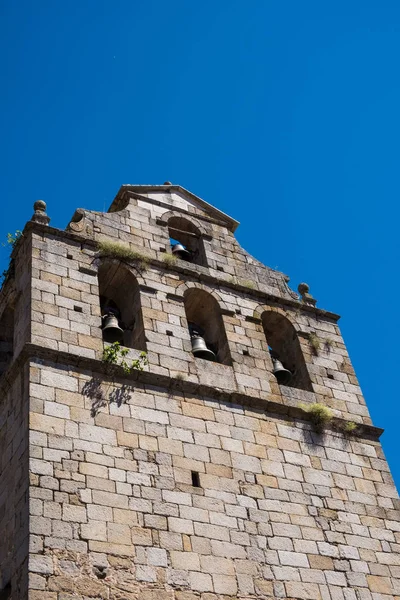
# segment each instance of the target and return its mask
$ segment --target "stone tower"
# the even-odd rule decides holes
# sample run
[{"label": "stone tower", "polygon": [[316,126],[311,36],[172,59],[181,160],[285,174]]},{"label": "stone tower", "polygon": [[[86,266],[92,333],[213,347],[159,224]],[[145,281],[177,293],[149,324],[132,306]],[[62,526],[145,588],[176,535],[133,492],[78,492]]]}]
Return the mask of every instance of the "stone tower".
[{"label": "stone tower", "polygon": [[398,496],[379,442],[380,429],[373,426],[337,325],[338,316],[318,308],[305,283],[299,286],[300,296],[288,287],[288,277],[265,266],[244,251],[233,237],[238,222],[181,187],[167,182],[160,186],[122,186],[107,213],[77,210],[65,231],[50,227],[44,202],[35,203],[35,212],[14,249],[10,268],[0,294],[0,596],[1,600],[226,600],[230,598],[318,600],[387,600],[400,597],[400,528]]}]

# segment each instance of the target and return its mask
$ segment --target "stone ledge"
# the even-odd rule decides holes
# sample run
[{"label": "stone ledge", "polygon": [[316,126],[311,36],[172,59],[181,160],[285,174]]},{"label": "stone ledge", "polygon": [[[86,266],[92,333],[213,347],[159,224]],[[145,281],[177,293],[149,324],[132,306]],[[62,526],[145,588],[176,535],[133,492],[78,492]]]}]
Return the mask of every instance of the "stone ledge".
[{"label": "stone ledge", "polygon": [[[299,419],[310,422],[310,417],[306,410],[292,404],[289,398],[283,397],[283,403],[259,398],[237,392],[229,392],[209,386],[154,373],[147,371],[134,371],[128,377],[120,366],[113,366],[110,372],[110,366],[99,360],[47,349],[32,343],[27,343],[17,358],[0,379],[0,396],[5,393],[25,364],[32,359],[36,360],[39,364],[49,363],[58,364],[87,371],[103,374],[108,381],[112,373],[119,380],[137,381],[145,385],[162,387],[170,391],[175,390],[207,397],[208,400],[223,401],[234,404],[239,404],[257,411],[273,413],[287,419]],[[363,424],[358,424],[358,431],[355,439],[363,438],[378,441],[384,430],[375,426]],[[326,430],[336,432],[343,430],[346,420],[335,416]]]}]

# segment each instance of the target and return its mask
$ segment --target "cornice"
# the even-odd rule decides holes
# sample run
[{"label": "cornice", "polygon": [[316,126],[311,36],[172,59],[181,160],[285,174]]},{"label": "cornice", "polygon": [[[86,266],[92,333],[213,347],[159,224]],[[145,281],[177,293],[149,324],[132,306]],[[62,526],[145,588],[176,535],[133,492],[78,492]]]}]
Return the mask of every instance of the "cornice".
[{"label": "cornice", "polygon": [[[103,381],[127,383],[139,382],[144,386],[160,387],[169,391],[182,394],[197,395],[218,402],[224,401],[228,404],[239,404],[257,412],[273,414],[287,420],[297,420],[310,421],[309,412],[293,404],[293,399],[282,396],[283,402],[270,401],[237,392],[231,392],[210,386],[146,371],[134,371],[127,376],[121,367],[107,364],[100,360],[81,356],[70,353],[48,349],[32,343],[26,343],[18,357],[0,379],[0,399],[6,393],[27,362],[31,362],[49,366],[60,365],[86,373],[100,375]],[[356,439],[368,439],[372,441],[378,441],[384,430],[373,425],[359,424]],[[347,420],[335,417],[326,429],[333,432],[342,432]]]}]

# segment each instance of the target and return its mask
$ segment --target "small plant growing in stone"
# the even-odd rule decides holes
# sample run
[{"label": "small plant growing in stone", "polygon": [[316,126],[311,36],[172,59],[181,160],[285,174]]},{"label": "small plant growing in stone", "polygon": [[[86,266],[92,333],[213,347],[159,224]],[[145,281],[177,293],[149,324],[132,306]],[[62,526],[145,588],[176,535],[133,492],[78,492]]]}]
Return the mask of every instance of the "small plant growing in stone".
[{"label": "small plant growing in stone", "polygon": [[140,270],[145,270],[147,267],[148,260],[146,256],[145,256],[139,252],[132,250],[128,245],[122,243],[105,240],[98,242],[98,251],[100,257],[107,257],[118,258],[122,260],[131,261],[139,261],[139,266]]},{"label": "small plant growing in stone", "polygon": [[352,435],[356,434],[358,427],[358,426],[355,422],[351,421],[347,421],[343,427],[343,432],[347,435]]},{"label": "small plant growing in stone", "polygon": [[309,405],[303,404],[299,404],[299,407],[306,412],[307,412],[314,427],[314,430],[318,433],[322,433],[332,420],[333,418],[333,414],[331,410],[323,404],[318,403],[314,403]]},{"label": "small plant growing in stone", "polygon": [[147,353],[145,352],[140,352],[139,358],[132,360],[129,364],[126,360],[126,357],[129,352],[129,349],[121,346],[120,342],[115,342],[105,347],[103,351],[103,362],[108,363],[106,364],[121,366],[125,373],[129,374],[136,370],[143,371],[144,367],[148,364]]},{"label": "small plant growing in stone", "polygon": [[[100,409],[109,403],[114,402],[119,406],[130,399],[133,388],[130,384],[125,384],[120,387],[112,389],[115,384],[114,374],[111,374],[111,382],[103,390],[103,383],[101,379],[92,378],[91,380],[87,381],[83,388],[82,393],[92,400],[91,414],[93,417],[97,415]],[[115,342],[104,348],[102,361],[111,366],[120,366],[128,376],[135,370],[143,371],[144,366],[148,364],[147,353],[142,351],[138,358],[129,362],[125,359],[129,352],[128,348],[121,347],[120,342]]]},{"label": "small plant growing in stone", "polygon": [[185,379],[185,375],[183,373],[179,372],[177,374],[176,372],[175,379],[179,381],[184,381]]},{"label": "small plant growing in stone", "polygon": [[175,255],[167,253],[164,253],[162,259],[163,262],[168,266],[172,266],[176,264],[177,258]]},{"label": "small plant growing in stone", "polygon": [[3,248],[4,247],[11,247],[11,251],[14,249],[18,241],[22,236],[22,231],[16,229],[15,233],[12,233],[8,232],[6,241],[2,243]]},{"label": "small plant growing in stone", "polygon": [[332,348],[334,345],[334,343],[332,339],[330,338],[325,338],[324,341],[324,347],[325,351],[329,353]]},{"label": "small plant growing in stone", "polygon": [[[15,233],[7,233],[6,241],[1,243],[2,246],[8,248],[10,254],[11,254],[19,240],[23,236],[22,231],[16,229]],[[0,285],[1,287],[10,275],[12,271],[12,260],[7,269],[4,269],[0,276]]]},{"label": "small plant growing in stone", "polygon": [[313,352],[317,356],[321,345],[320,341],[316,334],[313,332],[312,331],[309,335],[309,342]]}]

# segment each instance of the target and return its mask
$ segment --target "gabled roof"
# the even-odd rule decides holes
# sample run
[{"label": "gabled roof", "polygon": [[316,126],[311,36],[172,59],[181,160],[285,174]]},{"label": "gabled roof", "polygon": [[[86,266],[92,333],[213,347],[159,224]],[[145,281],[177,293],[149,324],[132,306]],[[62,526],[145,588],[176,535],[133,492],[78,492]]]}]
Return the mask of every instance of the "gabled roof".
[{"label": "gabled roof", "polygon": [[152,192],[176,192],[185,197],[186,197],[201,208],[211,217],[223,222],[230,231],[234,232],[239,224],[239,222],[223,212],[216,208],[188,190],[179,185],[175,185],[168,183],[161,185],[134,185],[128,184],[122,185],[112,203],[109,210],[110,212],[114,206],[118,204],[124,192],[130,191],[140,195]]}]

